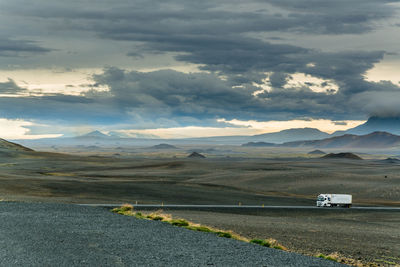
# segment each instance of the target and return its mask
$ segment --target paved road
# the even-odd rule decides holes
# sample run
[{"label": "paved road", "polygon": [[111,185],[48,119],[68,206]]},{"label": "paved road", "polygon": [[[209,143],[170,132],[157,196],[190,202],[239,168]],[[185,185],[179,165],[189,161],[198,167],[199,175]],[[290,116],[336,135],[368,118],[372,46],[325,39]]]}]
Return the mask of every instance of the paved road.
[{"label": "paved road", "polygon": [[327,266],[343,266],[337,263],[316,258],[299,255],[230,239],[216,237],[212,234],[192,231],[177,227],[161,222],[142,220],[111,213],[108,209],[67,204],[16,203],[0,202],[0,266],[175,266]]},{"label": "paved road", "polygon": [[[184,205],[170,204],[166,205],[160,204],[131,204],[135,207],[140,208],[157,208],[180,209],[233,209],[286,209],[293,209],[316,210],[349,210],[348,208],[332,207],[327,207],[305,206],[275,206],[237,205]],[[396,211],[400,211],[400,207],[377,207],[357,206],[353,206],[350,210],[369,210]],[[124,204],[78,204],[78,205],[98,207],[118,207]]]}]

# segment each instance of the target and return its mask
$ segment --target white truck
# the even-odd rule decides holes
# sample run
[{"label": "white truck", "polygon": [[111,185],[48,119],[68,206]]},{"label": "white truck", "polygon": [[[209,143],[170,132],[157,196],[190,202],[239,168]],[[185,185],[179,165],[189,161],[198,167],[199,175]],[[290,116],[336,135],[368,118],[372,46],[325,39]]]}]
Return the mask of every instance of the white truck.
[{"label": "white truck", "polygon": [[335,207],[337,206],[350,208],[352,205],[352,195],[346,194],[320,194],[317,199],[317,207]]}]

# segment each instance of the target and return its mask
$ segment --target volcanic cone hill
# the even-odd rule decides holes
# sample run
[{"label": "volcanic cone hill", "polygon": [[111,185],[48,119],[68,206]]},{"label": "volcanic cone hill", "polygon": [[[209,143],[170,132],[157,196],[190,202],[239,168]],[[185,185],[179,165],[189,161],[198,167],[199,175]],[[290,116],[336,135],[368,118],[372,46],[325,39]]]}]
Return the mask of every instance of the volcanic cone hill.
[{"label": "volcanic cone hill", "polygon": [[161,143],[163,144],[159,144],[151,147],[153,149],[176,149],[178,148],[172,145],[168,144]]},{"label": "volcanic cone hill", "polygon": [[207,158],[205,156],[197,152],[195,152],[191,153],[188,157],[189,158]]},{"label": "volcanic cone hill", "polygon": [[310,155],[325,155],[326,153],[320,150],[315,150],[308,153]]},{"label": "volcanic cone hill", "polygon": [[277,145],[273,143],[263,142],[249,142],[245,144],[242,144],[242,146],[247,147],[273,147]]},{"label": "volcanic cone hill", "polygon": [[345,153],[331,153],[322,157],[322,158],[331,159],[347,159],[362,160],[362,158],[352,153],[347,152]]}]

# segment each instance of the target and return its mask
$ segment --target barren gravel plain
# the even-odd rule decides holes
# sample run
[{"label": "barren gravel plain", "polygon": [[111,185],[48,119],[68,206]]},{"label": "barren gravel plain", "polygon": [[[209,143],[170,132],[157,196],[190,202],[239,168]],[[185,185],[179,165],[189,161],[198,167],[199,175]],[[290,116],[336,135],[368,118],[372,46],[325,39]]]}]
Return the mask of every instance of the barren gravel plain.
[{"label": "barren gravel plain", "polygon": [[[313,206],[318,193],[344,193],[353,195],[354,204],[360,206],[400,206],[400,164],[384,162],[379,158],[370,158],[366,160],[330,160],[292,155],[263,157],[227,156],[211,156],[205,159],[187,159],[179,154],[175,157],[173,152],[164,152],[162,157],[146,154],[138,155],[134,157],[103,154],[95,156],[29,152],[21,154],[6,155],[0,156],[0,199],[12,201],[78,203],[129,203],[184,204],[273,205]],[[201,223],[235,231],[248,237],[273,238],[292,250],[311,255],[319,253],[329,254],[335,253],[358,260],[359,263],[391,266],[400,263],[400,212],[391,211],[326,210],[293,210],[255,212],[209,211],[170,211],[173,215]]]}]

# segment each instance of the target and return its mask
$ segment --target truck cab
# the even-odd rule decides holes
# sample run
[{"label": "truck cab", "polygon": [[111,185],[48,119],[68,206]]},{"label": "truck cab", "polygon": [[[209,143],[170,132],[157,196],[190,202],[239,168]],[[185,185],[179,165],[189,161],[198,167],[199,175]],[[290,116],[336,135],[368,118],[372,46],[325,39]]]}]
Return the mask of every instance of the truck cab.
[{"label": "truck cab", "polygon": [[320,207],[330,207],[331,205],[331,198],[326,195],[328,194],[320,194],[317,198],[317,206]]}]

